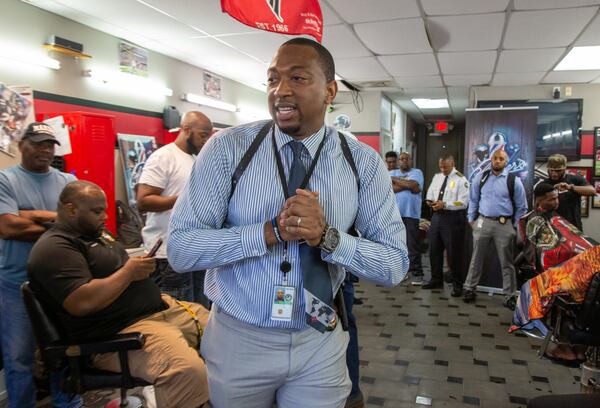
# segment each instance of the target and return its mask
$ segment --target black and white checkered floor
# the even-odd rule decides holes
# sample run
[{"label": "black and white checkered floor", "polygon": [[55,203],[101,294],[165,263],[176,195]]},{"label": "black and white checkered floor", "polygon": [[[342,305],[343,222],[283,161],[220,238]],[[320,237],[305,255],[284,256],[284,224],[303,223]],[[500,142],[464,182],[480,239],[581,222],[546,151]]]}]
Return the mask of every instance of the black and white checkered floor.
[{"label": "black and white checkered floor", "polygon": [[538,395],[575,393],[579,391],[579,369],[568,368],[536,357],[540,343],[521,334],[508,334],[507,330],[513,313],[502,306],[502,297],[480,294],[474,304],[464,304],[461,298],[451,298],[449,286],[442,290],[424,290],[407,282],[395,288],[386,288],[362,282],[356,288],[357,295],[365,304],[355,306],[355,313],[358,319],[361,368],[361,387],[368,407],[385,407],[394,408],[431,406],[436,407],[525,407],[528,400]]}]

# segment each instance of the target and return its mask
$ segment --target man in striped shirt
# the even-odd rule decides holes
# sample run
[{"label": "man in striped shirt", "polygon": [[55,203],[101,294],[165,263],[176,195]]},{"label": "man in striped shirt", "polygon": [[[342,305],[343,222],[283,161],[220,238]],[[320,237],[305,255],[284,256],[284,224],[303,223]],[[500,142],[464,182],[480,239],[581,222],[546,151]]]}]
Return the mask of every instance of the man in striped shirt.
[{"label": "man in striped shirt", "polygon": [[[406,274],[408,263],[404,229],[383,161],[372,148],[353,140],[346,140],[359,177],[358,184],[336,130],[323,124],[326,110],[337,94],[334,63],[330,53],[318,43],[302,38],[295,38],[283,44],[276,53],[268,70],[268,102],[274,125],[258,122],[224,130],[212,137],[197,157],[188,185],[176,203],[170,223],[167,252],[169,261],[177,272],[207,269],[205,292],[214,305],[200,349],[208,367],[211,402],[215,408],[270,408],[275,401],[280,408],[299,407],[342,408],[351,389],[345,359],[348,336],[334,318],[322,318],[330,308],[310,292],[327,285],[329,299],[339,290],[346,270],[366,280],[390,286],[398,284]],[[241,177],[234,183],[232,178],[239,163],[259,133],[265,135]],[[309,288],[324,264],[328,280],[317,288]],[[299,189],[289,192],[301,169],[307,172]],[[319,305],[318,317],[311,317],[311,305]],[[305,256],[307,249],[318,255],[310,260]],[[347,233],[354,228],[361,234],[360,238]]]}]

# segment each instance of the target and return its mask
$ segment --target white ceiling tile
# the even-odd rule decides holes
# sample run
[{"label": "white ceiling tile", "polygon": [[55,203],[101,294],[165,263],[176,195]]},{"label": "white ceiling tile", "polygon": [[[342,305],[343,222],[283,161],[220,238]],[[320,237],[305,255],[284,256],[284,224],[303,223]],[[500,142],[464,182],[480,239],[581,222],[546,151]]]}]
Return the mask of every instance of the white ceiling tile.
[{"label": "white ceiling tile", "polygon": [[275,33],[260,31],[252,33],[240,34],[223,37],[218,37],[223,41],[229,44],[238,50],[242,51],[255,57],[268,64],[281,44],[289,39],[282,35]]},{"label": "white ceiling tile", "polygon": [[377,58],[393,77],[409,76],[438,75],[439,73],[435,59],[432,53],[425,54],[399,55],[385,56],[381,56]]},{"label": "white ceiling tile", "polygon": [[422,5],[425,12],[428,16],[451,15],[486,13],[505,11],[510,0],[454,0],[450,1],[446,0],[421,0]]},{"label": "white ceiling tile", "polygon": [[575,39],[596,12],[598,7],[586,7],[582,8],[555,10],[513,12],[508,24],[503,46],[507,49],[543,48],[567,46]]},{"label": "white ceiling tile", "polygon": [[403,92],[409,99],[416,98],[433,98],[431,99],[446,98],[447,96],[446,89],[441,87],[439,88],[427,88],[417,87],[415,88],[404,88]]},{"label": "white ceiling tile", "polygon": [[471,75],[444,75],[444,79],[445,83],[449,86],[456,86],[479,85],[485,85],[489,83],[491,79],[491,74],[473,74]]},{"label": "white ceiling tile", "polygon": [[322,10],[323,24],[325,26],[340,24],[342,22],[330,6],[324,2],[320,2],[321,10]]},{"label": "white ceiling tile", "polygon": [[583,33],[576,42],[575,45],[580,46],[593,46],[600,45],[600,15],[597,15],[592,22]]},{"label": "white ceiling tile", "polygon": [[422,18],[395,20],[370,23],[355,24],[354,28],[358,36],[370,50],[377,54],[383,55],[427,52],[431,51],[424,24]]},{"label": "white ceiling tile", "polygon": [[420,17],[420,11],[415,0],[377,0],[377,2],[360,0],[328,0],[329,4],[333,7],[346,22],[352,23],[374,21],[387,20],[403,18]]},{"label": "white ceiling tile", "polygon": [[396,82],[399,86],[404,88],[425,87],[439,87],[443,86],[441,78],[439,75],[433,75],[431,76],[422,76],[402,77],[398,77],[394,78]]},{"label": "white ceiling tile", "polygon": [[510,73],[511,72],[534,72],[547,71],[553,67],[565,50],[565,48],[549,48],[545,49],[508,50],[503,50],[500,54],[498,64],[496,68],[496,72]]},{"label": "white ceiling tile", "polygon": [[342,77],[350,81],[384,80],[389,80],[390,78],[387,72],[383,68],[376,58],[372,57],[360,57],[362,58],[340,59],[335,61],[337,73]]},{"label": "white ceiling tile", "polygon": [[545,76],[546,72],[525,72],[523,73],[496,73],[493,78],[492,85],[497,86],[511,86],[534,85],[539,84],[540,80]]},{"label": "white ceiling tile", "polygon": [[324,28],[323,40],[323,44],[331,53],[335,59],[342,58],[347,58],[371,56],[371,52],[359,41],[354,33],[347,25],[336,25],[334,26],[328,26]]},{"label": "white ceiling tile", "polygon": [[[195,39],[183,40],[171,45],[174,48],[190,56],[189,60],[185,60],[195,65],[203,67],[215,73],[241,82],[245,82],[246,75],[252,78],[253,82],[257,80],[258,73],[262,72],[261,77],[261,83],[266,82],[267,65],[256,61],[250,58],[212,38]],[[207,55],[216,56],[213,58],[206,58]]]},{"label": "white ceiling tile", "polygon": [[449,96],[453,99],[459,99],[464,100],[468,102],[469,98],[469,88],[466,86],[459,86],[457,87],[448,87],[447,89]]},{"label": "white ceiling tile", "polygon": [[597,78],[600,74],[600,70],[586,70],[582,71],[552,71],[543,79],[542,83],[587,83]]},{"label": "white ceiling tile", "polygon": [[60,0],[61,4],[108,22],[113,25],[120,27],[126,30],[151,39],[170,39],[189,38],[205,34],[203,32],[190,27],[186,24],[178,24],[176,20],[149,7],[141,3],[133,1],[107,0],[100,2],[83,2],[76,0]]},{"label": "white ceiling tile", "polygon": [[499,47],[505,19],[505,13],[494,13],[492,14],[466,15],[457,16],[433,17],[427,19],[426,23],[433,48],[440,51],[468,51],[493,50]]},{"label": "white ceiling tile", "polygon": [[422,113],[427,117],[435,117],[451,115],[451,110],[448,106],[448,108],[432,109],[421,109]]},{"label": "white ceiling tile", "polygon": [[[199,28],[213,35],[259,31],[255,28],[247,26],[239,22],[227,14],[221,11],[220,2],[209,0],[197,0],[193,1],[185,0],[144,0],[145,2],[177,18],[178,20]],[[104,0],[97,4],[104,6]],[[74,1],[82,2],[79,0],[69,0]],[[125,3],[123,0],[118,2]]]},{"label": "white ceiling tile", "polygon": [[452,74],[473,74],[492,73],[497,55],[497,51],[484,51],[480,52],[467,52],[445,53],[438,53],[438,58],[441,70],[443,75]]},{"label": "white ceiling tile", "polygon": [[549,9],[578,7],[583,6],[596,5],[600,4],[600,0],[531,0],[514,0],[514,8],[517,10]]}]

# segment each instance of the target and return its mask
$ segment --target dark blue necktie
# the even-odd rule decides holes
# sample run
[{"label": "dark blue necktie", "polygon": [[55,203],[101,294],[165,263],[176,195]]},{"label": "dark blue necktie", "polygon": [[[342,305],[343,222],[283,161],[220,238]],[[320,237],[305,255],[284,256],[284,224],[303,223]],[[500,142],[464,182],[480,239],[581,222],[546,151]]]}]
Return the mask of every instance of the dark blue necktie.
[{"label": "dark blue necktie", "polygon": [[[335,312],[332,308],[333,302],[333,297],[330,272],[329,274],[327,263],[321,259],[321,253],[320,249],[313,247],[304,242],[299,245],[300,266],[302,270],[305,302],[305,313],[307,324],[321,332],[334,329],[336,318]],[[289,175],[288,186],[288,192],[290,197],[296,194],[295,190],[300,187],[306,175],[306,169],[301,159],[301,155],[304,148],[302,142],[292,141],[289,143],[294,155]]]}]

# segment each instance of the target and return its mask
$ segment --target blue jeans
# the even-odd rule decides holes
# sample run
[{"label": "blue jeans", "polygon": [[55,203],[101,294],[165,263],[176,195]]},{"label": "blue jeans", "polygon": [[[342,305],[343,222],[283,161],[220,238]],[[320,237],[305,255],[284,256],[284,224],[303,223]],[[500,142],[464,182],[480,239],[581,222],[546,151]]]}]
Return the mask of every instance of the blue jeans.
[{"label": "blue jeans", "polygon": [[[0,321],[1,337],[0,342],[4,366],[9,408],[35,408],[36,392],[33,377],[35,343],[29,318],[20,294],[20,285],[0,280]],[[72,398],[59,390],[60,373],[53,373],[50,377],[50,385],[53,398],[53,408],[78,408],[83,406],[80,395]]]},{"label": "blue jeans", "polygon": [[346,361],[351,382],[352,382],[351,396],[355,395],[360,392],[359,381],[360,377],[359,370],[359,361],[358,338],[356,319],[352,312],[354,300],[354,287],[349,275],[347,273],[343,288],[343,296],[347,312],[348,322],[349,342],[346,353]]}]

